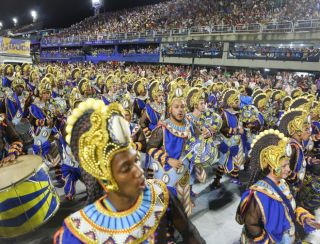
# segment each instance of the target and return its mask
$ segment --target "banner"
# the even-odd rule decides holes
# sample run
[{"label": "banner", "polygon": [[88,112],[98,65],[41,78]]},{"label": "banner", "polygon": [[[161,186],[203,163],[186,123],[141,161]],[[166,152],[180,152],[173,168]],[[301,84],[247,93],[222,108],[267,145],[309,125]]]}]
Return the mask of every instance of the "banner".
[{"label": "banner", "polygon": [[3,37],[0,37],[0,54],[20,55],[21,56],[30,56],[30,41],[28,40],[15,39]]}]

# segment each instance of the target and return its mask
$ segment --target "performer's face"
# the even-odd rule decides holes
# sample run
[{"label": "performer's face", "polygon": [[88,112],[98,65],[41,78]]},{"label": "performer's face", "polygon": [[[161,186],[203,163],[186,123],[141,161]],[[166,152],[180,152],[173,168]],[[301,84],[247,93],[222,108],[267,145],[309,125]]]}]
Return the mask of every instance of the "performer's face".
[{"label": "performer's face", "polygon": [[171,118],[179,122],[182,122],[185,117],[185,101],[181,99],[175,99],[172,103],[171,108],[170,106],[170,111],[169,111],[171,115]]},{"label": "performer's face", "polygon": [[301,139],[304,141],[308,141],[310,139],[311,133],[311,126],[307,125],[306,124],[303,128],[302,132],[301,133]]},{"label": "performer's face", "polygon": [[164,94],[160,92],[159,93],[157,96],[157,102],[160,104],[164,102]]},{"label": "performer's face", "polygon": [[288,159],[283,159],[282,163],[281,164],[281,170],[280,177],[281,179],[285,179],[289,176],[290,172],[291,174],[290,163]]},{"label": "performer's face", "polygon": [[201,112],[205,112],[206,106],[206,104],[204,100],[202,99],[200,100],[199,101],[197,107],[197,109]]},{"label": "performer's face", "polygon": [[117,184],[119,188],[118,194],[123,197],[128,198],[128,200],[135,202],[137,198],[144,190],[146,186],[145,183],[145,179],[143,171],[140,165],[140,159],[137,151],[133,149],[129,149],[129,150],[116,154],[113,159],[111,163],[112,173]]},{"label": "performer's face", "polygon": [[15,89],[15,91],[19,97],[22,93],[23,91],[24,90],[22,86],[17,86]]},{"label": "performer's face", "polygon": [[51,96],[50,92],[43,92],[41,96],[42,101],[48,101],[50,98],[50,94]]},{"label": "performer's face", "polygon": [[124,114],[124,118],[129,122],[131,122],[131,115],[129,111],[125,110]]}]

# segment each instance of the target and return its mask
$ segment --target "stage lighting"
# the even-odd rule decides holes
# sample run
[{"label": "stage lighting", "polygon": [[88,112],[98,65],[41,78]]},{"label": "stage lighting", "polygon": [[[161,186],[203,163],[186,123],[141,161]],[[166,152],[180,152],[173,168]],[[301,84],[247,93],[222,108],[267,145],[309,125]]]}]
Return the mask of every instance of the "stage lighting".
[{"label": "stage lighting", "polygon": [[14,26],[17,26],[18,22],[18,20],[15,16],[12,20],[14,24]]},{"label": "stage lighting", "polygon": [[37,17],[37,12],[33,10],[32,9],[30,13],[31,15],[34,23],[35,21],[36,23]]},{"label": "stage lighting", "polygon": [[1,23],[0,21],[0,29],[2,29],[3,25],[2,21]]}]

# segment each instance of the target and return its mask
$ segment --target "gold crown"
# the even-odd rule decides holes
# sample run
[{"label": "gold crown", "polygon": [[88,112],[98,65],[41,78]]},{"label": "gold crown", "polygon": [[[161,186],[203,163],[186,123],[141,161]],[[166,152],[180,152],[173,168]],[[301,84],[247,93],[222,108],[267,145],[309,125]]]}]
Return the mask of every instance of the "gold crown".
[{"label": "gold crown", "polygon": [[269,129],[271,130],[266,130],[262,132],[254,139],[252,143],[251,148],[254,148],[254,146],[257,142],[263,138],[268,135],[273,135],[277,136],[280,140],[277,145],[271,145],[267,147],[262,149],[260,153],[260,165],[261,169],[265,169],[269,166],[277,172],[279,172],[279,170],[281,166],[281,162],[282,160],[291,156],[291,148],[289,144],[289,139],[282,134],[282,133],[277,130]]},{"label": "gold crown", "polygon": [[41,80],[41,81],[38,89],[40,93],[41,94],[45,92],[52,92],[52,84],[49,78],[46,77]]},{"label": "gold crown", "polygon": [[79,162],[83,169],[96,178],[102,181],[108,191],[117,191],[119,188],[112,174],[111,164],[113,157],[118,153],[131,149],[130,131],[129,124],[123,117],[123,109],[121,105],[117,103],[113,103],[107,106],[101,100],[89,99],[84,102],[80,103],[79,107],[73,110],[72,115],[68,118],[66,130],[67,133],[66,140],[69,145],[72,138],[72,133],[73,127],[79,118],[86,112],[92,110],[93,112],[90,117],[91,128],[80,136],[78,153],[79,157]]},{"label": "gold crown", "polygon": [[86,78],[82,78],[84,79],[81,79],[78,85],[80,93],[83,94],[85,90],[86,91],[91,89],[91,85],[89,80]]},{"label": "gold crown", "polygon": [[156,100],[156,99],[159,94],[159,93],[163,93],[164,91],[163,87],[159,81],[153,81],[150,86],[150,91],[149,89],[150,94],[149,95],[152,101]]},{"label": "gold crown", "polygon": [[12,82],[12,87],[14,90],[17,86],[21,86],[25,89],[26,89],[26,85],[25,81],[21,78],[20,77],[16,77]]},{"label": "gold crown", "polygon": [[194,106],[198,104],[201,99],[205,99],[205,95],[204,91],[200,88],[193,88],[189,90],[187,97],[187,104],[190,110],[194,108]]},{"label": "gold crown", "polygon": [[77,102],[79,102],[84,100],[84,99],[79,90],[77,87],[74,87],[72,90],[69,98],[70,104],[71,109],[74,109],[76,101]]},{"label": "gold crown", "polygon": [[[303,112],[302,113],[301,115],[296,117],[288,123],[288,126],[287,126],[289,134],[292,135],[296,132],[301,132],[305,130],[303,129],[308,127],[311,128],[311,120],[309,114],[304,110],[299,110]],[[297,111],[299,111],[298,109]]]}]

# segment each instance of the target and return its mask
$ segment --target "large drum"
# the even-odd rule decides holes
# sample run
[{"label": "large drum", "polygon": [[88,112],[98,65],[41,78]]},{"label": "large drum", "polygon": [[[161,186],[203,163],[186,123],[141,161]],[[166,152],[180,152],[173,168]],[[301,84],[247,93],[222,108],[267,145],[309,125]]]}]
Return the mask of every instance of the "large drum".
[{"label": "large drum", "polygon": [[46,222],[55,214],[59,207],[59,197],[56,192],[44,167],[41,156],[26,155],[17,158],[16,163],[0,169],[0,238],[9,238],[18,236],[32,231]]}]

